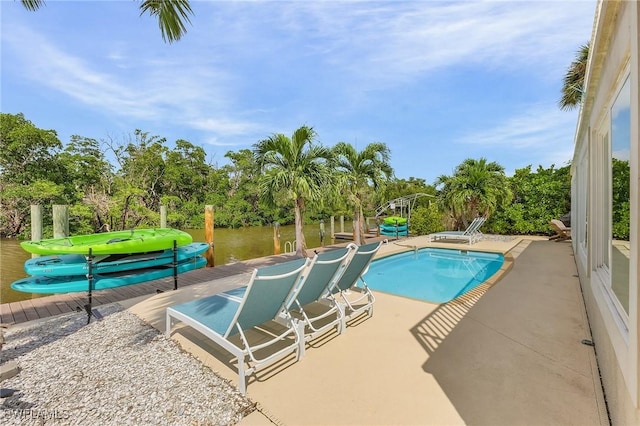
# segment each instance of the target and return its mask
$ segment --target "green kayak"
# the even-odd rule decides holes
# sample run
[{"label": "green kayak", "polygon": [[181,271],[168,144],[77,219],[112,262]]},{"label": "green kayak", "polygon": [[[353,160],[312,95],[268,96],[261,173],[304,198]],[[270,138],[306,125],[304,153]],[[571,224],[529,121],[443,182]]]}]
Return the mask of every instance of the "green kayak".
[{"label": "green kayak", "polygon": [[384,224],[389,225],[403,225],[407,223],[407,218],[396,216],[389,216],[391,217],[386,217],[383,221]]},{"label": "green kayak", "polygon": [[93,255],[112,254],[121,254],[142,253],[163,250],[173,247],[175,240],[177,247],[192,243],[191,235],[182,231],[170,228],[158,228],[156,229],[138,229],[83,235],[61,238],[48,239],[37,241],[26,241],[21,243],[22,248],[29,253],[45,255],[66,254],[77,254],[88,255],[91,248]]}]

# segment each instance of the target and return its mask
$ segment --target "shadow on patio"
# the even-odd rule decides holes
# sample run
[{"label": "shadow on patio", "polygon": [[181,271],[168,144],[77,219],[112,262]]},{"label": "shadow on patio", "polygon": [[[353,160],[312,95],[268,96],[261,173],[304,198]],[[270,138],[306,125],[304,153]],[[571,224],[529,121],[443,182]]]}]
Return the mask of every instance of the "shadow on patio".
[{"label": "shadow on patio", "polygon": [[609,425],[593,348],[581,343],[582,339],[591,339],[570,244],[536,240],[518,258],[511,271],[487,293],[482,287],[465,297],[438,307],[412,328],[411,332],[428,355],[423,367],[425,372],[432,375],[466,424],[473,425],[560,424]]}]

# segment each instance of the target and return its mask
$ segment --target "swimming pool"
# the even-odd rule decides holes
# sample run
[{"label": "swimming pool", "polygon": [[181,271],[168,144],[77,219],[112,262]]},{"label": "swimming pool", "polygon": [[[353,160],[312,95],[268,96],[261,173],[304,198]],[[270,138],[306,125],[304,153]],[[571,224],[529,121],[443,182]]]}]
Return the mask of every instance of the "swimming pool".
[{"label": "swimming pool", "polygon": [[364,278],[371,289],[421,300],[438,303],[445,303],[473,289],[488,279],[500,269],[504,262],[503,254],[471,251],[430,248],[424,248],[419,250],[402,253],[374,260]]}]

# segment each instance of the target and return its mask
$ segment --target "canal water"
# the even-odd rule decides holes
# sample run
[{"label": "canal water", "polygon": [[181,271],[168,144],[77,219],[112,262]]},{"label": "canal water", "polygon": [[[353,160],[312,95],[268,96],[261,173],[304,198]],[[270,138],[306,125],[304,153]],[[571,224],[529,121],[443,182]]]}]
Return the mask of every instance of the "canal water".
[{"label": "canal water", "polygon": [[[235,229],[218,228],[214,230],[214,243],[215,265],[220,265],[267,256],[274,254],[274,229],[270,226],[263,227],[251,227]],[[31,258],[31,254],[24,251],[17,240],[0,239],[0,303],[5,303],[41,297],[42,295],[18,292],[10,288],[11,283],[27,276],[23,268],[24,262]],[[295,240],[295,225],[280,226],[281,252],[292,251]],[[305,225],[304,230],[307,248],[321,247],[319,225]],[[201,242],[205,241],[204,229],[200,230],[185,230],[192,235],[194,242]],[[330,231],[328,225],[325,234],[324,245],[331,244]],[[345,232],[351,232],[351,223],[345,222]],[[337,233],[341,229],[336,229]]]}]

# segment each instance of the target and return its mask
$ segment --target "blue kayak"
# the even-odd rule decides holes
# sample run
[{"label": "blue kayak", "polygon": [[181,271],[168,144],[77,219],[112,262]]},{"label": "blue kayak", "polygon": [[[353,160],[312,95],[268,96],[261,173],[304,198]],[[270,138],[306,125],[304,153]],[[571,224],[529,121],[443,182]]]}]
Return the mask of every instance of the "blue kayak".
[{"label": "blue kayak", "polygon": [[406,223],[405,224],[396,226],[395,225],[383,224],[380,225],[380,234],[387,236],[404,236],[408,235],[408,227]]},{"label": "blue kayak", "polygon": [[380,230],[386,232],[395,232],[397,229],[400,233],[401,232],[407,231],[408,227],[406,224],[402,225],[394,226],[396,225],[381,224],[380,226]]},{"label": "blue kayak", "polygon": [[[123,255],[102,255],[94,256],[92,262],[92,270],[94,274],[102,274],[165,265],[173,262],[173,249],[167,249],[161,251]],[[24,268],[27,274],[35,276],[45,276],[52,277],[61,276],[86,275],[88,271],[87,257],[79,254],[66,254],[45,256],[29,259],[24,264]],[[210,246],[206,243],[193,243],[176,248],[176,256],[178,262],[203,254]]]},{"label": "blue kayak", "polygon": [[[11,284],[11,288],[17,291],[42,294],[51,294],[81,292],[88,291],[88,279],[81,275],[59,277],[33,276],[16,281]],[[103,274],[94,275],[92,290],[102,290],[137,284],[145,282],[173,276],[174,270],[170,264],[151,267]],[[178,274],[204,267],[207,261],[203,256],[197,256],[180,262],[176,265]]]}]

